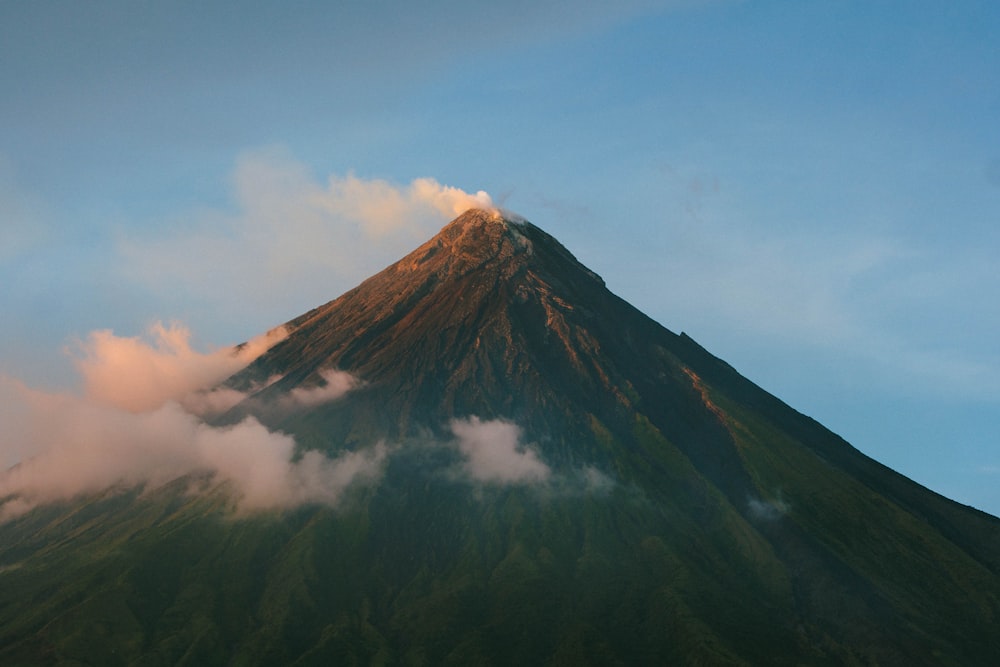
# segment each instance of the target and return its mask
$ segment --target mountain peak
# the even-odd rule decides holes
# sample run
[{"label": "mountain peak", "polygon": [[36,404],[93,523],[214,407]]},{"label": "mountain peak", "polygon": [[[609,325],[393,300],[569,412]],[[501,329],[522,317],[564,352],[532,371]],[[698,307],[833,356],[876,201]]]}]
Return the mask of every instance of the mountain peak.
[{"label": "mountain peak", "polygon": [[433,248],[435,253],[443,249],[456,258],[479,263],[497,257],[505,259],[532,251],[532,243],[524,234],[525,227],[530,224],[520,218],[505,213],[498,209],[473,208],[466,211],[444,227],[437,235],[417,251]]},{"label": "mountain peak", "polygon": [[438,277],[460,275],[488,266],[492,267],[491,274],[498,273],[507,278],[519,273],[530,265],[533,272],[550,275],[554,273],[573,281],[595,282],[603,288],[604,282],[599,276],[581,263],[556,239],[524,218],[505,210],[494,208],[473,208],[467,210],[442,228],[438,234],[387,270],[391,272],[408,271],[421,269],[433,271]]},{"label": "mountain peak", "polygon": [[523,225],[526,221],[517,215],[499,208],[491,207],[484,208],[480,207],[474,207],[468,209],[446,225],[446,229],[454,226],[463,227],[470,225],[484,226],[489,225],[500,225],[505,227]]},{"label": "mountain peak", "polygon": [[[642,316],[629,307],[627,314],[618,312],[625,306],[609,293],[600,277],[577,260],[559,241],[528,221],[496,209],[473,209],[464,212],[417,249],[340,297],[287,323],[290,338],[262,357],[232,382],[242,390],[279,373],[284,379],[264,390],[276,395],[319,380],[323,369],[334,367],[353,373],[375,393],[397,386],[402,376],[413,378],[416,410],[410,405],[400,405],[391,419],[402,433],[446,422],[451,410],[458,409],[457,414],[496,414],[492,394],[517,395],[505,379],[513,369],[535,369],[541,363],[549,366],[553,356],[569,359],[570,375],[580,372],[580,359],[586,358],[591,314],[613,308],[616,322]],[[508,405],[513,414],[530,409],[520,400]],[[394,392],[379,399],[386,407],[401,395]],[[498,382],[480,388],[484,377],[498,378]],[[537,380],[545,379],[541,370],[528,370]],[[601,375],[602,371],[583,369],[583,373]],[[544,392],[538,386],[526,393]]]}]

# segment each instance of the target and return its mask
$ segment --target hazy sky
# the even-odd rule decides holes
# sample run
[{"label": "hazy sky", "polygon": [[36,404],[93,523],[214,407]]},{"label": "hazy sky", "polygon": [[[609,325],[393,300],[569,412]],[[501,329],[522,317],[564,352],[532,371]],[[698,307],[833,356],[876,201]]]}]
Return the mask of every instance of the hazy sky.
[{"label": "hazy sky", "polygon": [[1000,515],[1000,39],[1000,4],[993,2],[888,1],[550,2],[386,2],[38,2],[0,2],[0,371],[35,388],[59,388],[78,382],[71,357],[75,344],[100,328],[135,337],[157,321],[184,323],[202,350],[245,340],[336,296],[414,247],[448,221],[452,203],[480,191],[552,233],[619,294],[675,332],[685,331],[749,378],[842,435],[865,453],[948,496]]}]

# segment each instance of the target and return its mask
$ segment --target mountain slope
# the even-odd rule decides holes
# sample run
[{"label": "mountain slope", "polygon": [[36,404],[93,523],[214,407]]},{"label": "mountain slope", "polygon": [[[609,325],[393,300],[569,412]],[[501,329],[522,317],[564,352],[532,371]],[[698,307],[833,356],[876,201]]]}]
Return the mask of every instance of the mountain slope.
[{"label": "mountain slope", "polygon": [[[819,424],[767,394],[683,334],[676,336],[620,299],[554,239],[526,221],[511,221],[492,211],[471,210],[406,257],[339,298],[288,323],[289,336],[226,383],[251,395],[217,422],[235,422],[249,414],[295,437],[303,447],[333,454],[388,442],[393,451],[377,485],[355,488],[344,505],[233,519],[225,491],[187,497],[182,483],[142,496],[115,494],[63,508],[43,508],[0,528],[0,626],[0,662],[31,665],[73,660],[104,664],[326,664],[331,661],[386,664],[997,664],[1000,660],[1000,521],[936,495],[865,456]],[[520,434],[516,476],[476,477],[461,429],[492,435],[481,443],[496,462],[500,434]],[[337,401],[279,410],[283,397],[324,384],[331,369],[352,373],[357,386]]]}]

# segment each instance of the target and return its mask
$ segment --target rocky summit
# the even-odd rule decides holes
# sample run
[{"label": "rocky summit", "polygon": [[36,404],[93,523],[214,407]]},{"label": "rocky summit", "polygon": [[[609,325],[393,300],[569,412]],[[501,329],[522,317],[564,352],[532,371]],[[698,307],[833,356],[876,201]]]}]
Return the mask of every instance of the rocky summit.
[{"label": "rocky summit", "polygon": [[0,525],[0,664],[272,665],[276,664],[485,665],[1000,665],[1000,520],[937,495],[864,455],[829,430],[767,393],[685,335],[670,332],[616,296],[560,243],[533,224],[493,210],[469,210],[410,254],[345,294],[285,324],[288,336],[222,385],[242,401],[207,420],[214,429],[253,420],[296,439],[297,457],[338,457],[380,449],[382,470],[350,484],[338,498],[263,512],[244,512],[225,483],[192,492],[192,479],[182,478],[154,489],[120,488],[43,507]]}]

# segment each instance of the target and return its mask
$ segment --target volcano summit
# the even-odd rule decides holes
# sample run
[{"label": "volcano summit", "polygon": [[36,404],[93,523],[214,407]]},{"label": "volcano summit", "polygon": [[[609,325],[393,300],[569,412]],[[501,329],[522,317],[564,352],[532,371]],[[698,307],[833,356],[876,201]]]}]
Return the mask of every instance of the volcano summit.
[{"label": "volcano summit", "polygon": [[4,664],[463,664],[996,665],[1000,657],[1000,520],[935,494],[865,456],[830,431],[759,388],[684,334],[673,334],[607,290],[602,280],[538,226],[476,208],[464,213],[423,246],[354,289],[286,324],[287,336],[223,385],[244,400],[211,420],[218,428],[252,418],[295,438],[301,456],[385,451],[381,476],[351,485],[336,506],[321,503],[281,512],[233,515],[232,491],[222,484],[192,495],[187,477],[153,490],[120,489],[38,509],[0,526],[0,661]]}]

